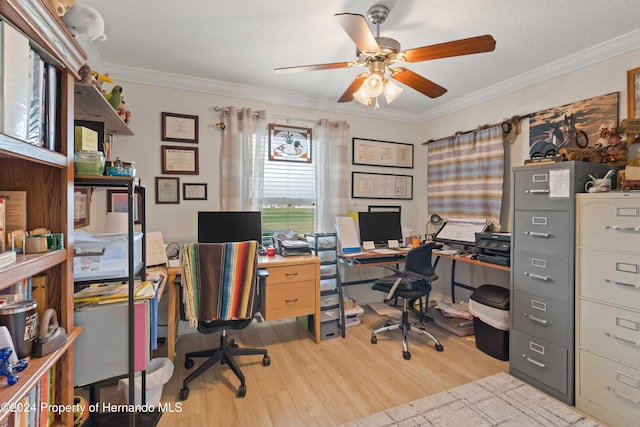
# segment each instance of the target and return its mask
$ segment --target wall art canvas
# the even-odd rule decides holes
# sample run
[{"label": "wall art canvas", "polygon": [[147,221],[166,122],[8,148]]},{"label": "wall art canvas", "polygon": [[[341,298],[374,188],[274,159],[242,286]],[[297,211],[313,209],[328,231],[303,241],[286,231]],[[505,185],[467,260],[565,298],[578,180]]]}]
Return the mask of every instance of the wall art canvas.
[{"label": "wall art canvas", "polygon": [[615,92],[575,102],[561,106],[551,108],[537,112],[530,117],[530,132],[529,151],[530,157],[544,157],[556,154],[562,148],[577,148],[596,147],[603,142],[599,141],[602,128],[618,127],[618,117],[619,92]]}]

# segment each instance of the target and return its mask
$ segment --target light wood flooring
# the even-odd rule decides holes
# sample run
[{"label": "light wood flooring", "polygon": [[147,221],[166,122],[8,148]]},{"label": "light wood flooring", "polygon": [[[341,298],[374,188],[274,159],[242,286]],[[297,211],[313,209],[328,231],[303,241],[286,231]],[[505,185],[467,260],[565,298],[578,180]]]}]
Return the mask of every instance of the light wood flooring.
[{"label": "light wood flooring", "polygon": [[[376,345],[370,344],[371,329],[381,325],[387,319],[370,311],[367,307],[361,324],[347,329],[346,338],[334,338],[315,344],[308,333],[293,319],[255,324],[242,330],[228,331],[240,346],[267,348],[272,364],[264,368],[261,356],[246,356],[238,359],[246,378],[247,390],[246,398],[236,398],[236,392],[239,382],[227,366],[217,364],[190,385],[190,395],[183,403],[177,398],[183,380],[190,371],[184,368],[184,352],[218,346],[218,335],[186,334],[178,340],[174,374],[163,390],[162,402],[175,411],[163,413],[159,426],[244,426],[248,427],[287,426],[334,426],[491,375],[508,371],[508,363],[491,357],[476,349],[474,337],[458,337],[430,323],[425,328],[440,339],[444,347],[444,352],[437,352],[429,338],[411,334],[409,340],[410,360],[403,360],[399,330],[380,334]],[[102,389],[102,399],[117,403],[122,398],[114,390]],[[202,359],[195,359],[196,368]]]}]

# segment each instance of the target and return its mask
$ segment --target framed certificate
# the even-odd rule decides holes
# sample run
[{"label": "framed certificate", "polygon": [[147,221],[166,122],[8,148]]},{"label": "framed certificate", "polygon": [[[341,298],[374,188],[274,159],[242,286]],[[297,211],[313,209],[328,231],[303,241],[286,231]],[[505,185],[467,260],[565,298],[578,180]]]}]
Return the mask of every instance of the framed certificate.
[{"label": "framed certificate", "polygon": [[357,165],[379,166],[403,168],[413,168],[414,164],[414,148],[413,144],[389,142],[358,138],[352,138],[353,147],[352,152],[352,164]]},{"label": "framed certificate", "polygon": [[199,174],[198,159],[198,147],[162,146],[162,174],[191,174],[195,175]]},{"label": "framed certificate", "polygon": [[162,141],[198,143],[198,116],[172,113],[162,112]]},{"label": "framed certificate", "polygon": [[381,174],[375,173],[352,172],[352,198],[388,199],[413,200],[413,176],[407,175]]},{"label": "framed certificate", "polygon": [[156,191],[156,196],[155,198],[156,204],[179,204],[179,178],[169,177],[155,177]]}]

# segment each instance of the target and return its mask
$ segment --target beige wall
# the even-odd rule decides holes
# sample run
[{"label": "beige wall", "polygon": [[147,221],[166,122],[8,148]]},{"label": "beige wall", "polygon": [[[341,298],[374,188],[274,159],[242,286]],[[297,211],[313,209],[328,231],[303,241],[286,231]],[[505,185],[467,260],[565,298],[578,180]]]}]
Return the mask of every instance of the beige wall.
[{"label": "beige wall", "polygon": [[[349,209],[362,210],[369,204],[403,205],[403,224],[422,233],[425,229],[428,209],[426,193],[426,147],[422,142],[447,136],[459,131],[469,131],[483,124],[500,122],[505,118],[529,113],[616,91],[620,93],[620,118],[626,117],[626,71],[640,65],[640,49],[554,78],[461,111],[417,125],[378,119],[372,109],[370,118],[316,110],[297,108],[211,94],[120,81],[127,107],[132,113],[130,126],[136,135],[131,137],[115,137],[114,154],[125,160],[135,160],[138,175],[147,185],[147,226],[149,231],[162,230],[166,242],[183,242],[196,240],[196,211],[219,209],[218,175],[217,170],[221,131],[215,125],[219,118],[212,107],[232,105],[266,110],[268,116],[277,116],[276,123],[287,123],[279,117],[290,117],[289,124],[313,127],[313,121],[322,118],[347,121],[351,124],[349,136],[415,144],[415,167],[411,172],[414,176],[414,199],[408,202],[353,200]],[[162,111],[198,115],[200,123],[199,145],[199,175],[180,175],[180,182],[208,183],[208,201],[182,201],[177,205],[155,205],[155,177],[161,176],[161,145],[177,145],[161,141],[160,115]],[[510,230],[510,168],[522,164],[528,153],[528,121],[522,123],[522,132],[513,145],[507,148],[507,165],[505,175],[505,200],[502,217],[503,229]],[[478,284],[493,282],[508,285],[508,277],[501,273],[496,277],[484,271],[461,271],[460,280]],[[89,231],[100,232],[104,220],[105,202],[99,191],[92,206],[92,225]],[[432,295],[448,297],[448,264],[442,263],[438,270],[440,280]],[[361,302],[371,298],[366,285],[348,290]],[[351,166],[351,170],[376,171],[376,168]],[[356,276],[376,273],[363,271]],[[390,169],[379,168],[380,173]]]}]

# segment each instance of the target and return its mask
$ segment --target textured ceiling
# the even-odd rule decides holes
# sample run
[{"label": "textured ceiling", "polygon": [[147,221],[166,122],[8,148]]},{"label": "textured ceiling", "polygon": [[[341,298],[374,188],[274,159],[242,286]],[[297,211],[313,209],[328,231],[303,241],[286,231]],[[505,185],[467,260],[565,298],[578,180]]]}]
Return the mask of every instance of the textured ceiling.
[{"label": "textured ceiling", "polygon": [[[105,20],[107,41],[83,42],[93,68],[125,80],[146,82],[298,106],[418,122],[473,104],[585,65],[636,49],[640,40],[640,0],[388,0],[365,2],[361,0],[278,0],[269,2],[254,0],[191,0],[184,2],[161,0],[138,0],[129,2],[81,0],[99,11]],[[431,99],[405,86],[402,94],[390,106],[381,100],[381,108],[375,111],[354,101],[345,105],[336,102],[353,79],[361,72],[361,68],[313,71],[284,75],[274,75],[273,68],[355,60],[355,47],[333,14],[347,12],[366,15],[369,7],[377,3],[389,6],[390,15],[380,28],[380,35],[396,39],[407,49],[491,33],[497,43],[493,52],[407,64],[408,68],[449,89],[442,97]]]}]

